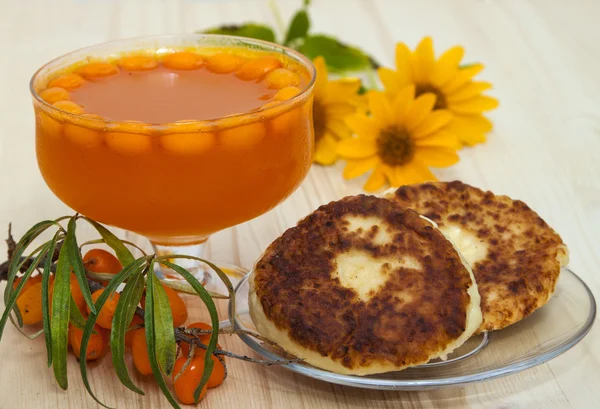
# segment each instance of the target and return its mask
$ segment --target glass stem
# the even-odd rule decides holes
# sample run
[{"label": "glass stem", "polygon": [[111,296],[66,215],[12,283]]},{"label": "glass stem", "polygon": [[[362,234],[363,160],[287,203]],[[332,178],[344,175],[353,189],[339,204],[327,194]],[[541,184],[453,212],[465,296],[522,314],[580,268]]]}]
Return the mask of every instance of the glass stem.
[{"label": "glass stem", "polygon": [[[206,239],[198,243],[190,245],[171,246],[151,243],[157,256],[172,256],[182,255],[202,258],[206,241]],[[204,285],[208,284],[211,280],[211,275],[206,269],[204,264],[198,260],[183,258],[175,258],[168,260],[187,270],[192,274]],[[179,280],[183,279],[180,275],[171,269],[161,265],[157,270],[157,274],[160,274],[165,279]]]}]

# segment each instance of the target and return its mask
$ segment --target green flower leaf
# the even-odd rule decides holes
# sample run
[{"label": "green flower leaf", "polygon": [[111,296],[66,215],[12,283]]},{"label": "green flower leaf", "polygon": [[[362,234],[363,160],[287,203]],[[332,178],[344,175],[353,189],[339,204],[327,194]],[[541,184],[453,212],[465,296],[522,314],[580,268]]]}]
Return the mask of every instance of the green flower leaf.
[{"label": "green flower leaf", "polygon": [[69,221],[67,229],[67,236],[64,245],[67,249],[71,267],[77,279],[85,301],[92,313],[96,313],[95,308],[87,281],[86,274],[81,255],[75,234],[76,232],[76,217],[72,217]]},{"label": "green flower leaf", "polygon": [[[100,311],[107,300],[115,291],[119,285],[125,281],[131,276],[143,270],[145,265],[150,257],[142,257],[129,264],[110,281],[103,292],[97,300],[95,305],[96,311]],[[92,391],[89,382],[87,374],[87,360],[86,360],[88,344],[98,317],[98,313],[91,313],[85,325],[82,337],[80,349],[80,356],[84,358],[80,360],[80,371],[85,388],[92,398],[98,403],[104,407],[109,408],[96,397]]]},{"label": "green flower leaf", "polygon": [[131,252],[127,248],[120,239],[119,239],[111,232],[106,228],[100,224],[88,218],[83,218],[87,221],[96,229],[103,239],[106,244],[114,250],[117,257],[123,266],[127,266],[132,263],[135,259]]},{"label": "green flower leaf", "polygon": [[176,358],[176,350],[177,348],[173,328],[173,319],[168,297],[160,282],[154,273],[153,265],[152,264],[147,280],[152,282],[153,304],[154,330],[154,334],[156,342],[155,348],[156,358],[163,373],[167,376],[171,375]]},{"label": "green flower leaf", "polygon": [[51,326],[53,368],[56,381],[62,389],[67,389],[68,385],[67,372],[68,327],[70,312],[71,291],[70,284],[70,270],[71,262],[69,255],[68,246],[63,245],[59,254],[54,283]]},{"label": "green flower leaf", "polygon": [[144,395],[144,392],[134,384],[129,375],[125,360],[125,337],[128,327],[132,320],[138,305],[141,299],[144,288],[144,277],[141,271],[137,275],[129,280],[125,286],[118,301],[112,323],[110,342],[113,365],[120,380],[127,388],[139,394]]},{"label": "green flower leaf", "polygon": [[49,301],[49,285],[51,274],[52,258],[58,242],[60,232],[57,232],[50,243],[49,248],[44,265],[42,273],[42,320],[46,346],[48,363],[49,368],[52,364],[52,337],[50,325],[51,319]]},{"label": "green flower leaf", "polygon": [[[181,409],[180,407],[173,397],[163,377],[156,354],[157,350],[157,341],[155,327],[155,296],[157,292],[153,291],[155,286],[160,286],[152,268],[152,266],[150,266],[147,276],[147,286],[146,290],[145,313],[144,317],[147,348],[148,355],[154,378],[165,396],[174,408]],[[172,327],[170,331],[174,331]]]},{"label": "green flower leaf", "polygon": [[0,340],[2,337],[2,335],[8,319],[13,308],[18,312],[18,308],[16,306],[16,301],[27,281],[41,262],[41,260],[48,251],[50,244],[46,243],[42,248],[22,277],[14,291],[10,292],[10,298],[5,300],[6,308],[0,320]]},{"label": "green flower leaf", "polygon": [[213,329],[205,354],[205,365],[200,383],[194,393],[195,400],[198,401],[201,392],[204,386],[208,381],[213,369],[214,363],[212,359],[212,354],[216,346],[218,338],[219,322],[216,307],[209,293],[195,277],[185,269],[168,261],[158,261],[162,264],[172,269],[181,275],[194,289],[206,306],[211,316],[211,325]]},{"label": "green flower leaf", "polygon": [[208,29],[201,32],[208,34],[224,34],[256,39],[272,42],[275,42],[275,35],[273,30],[269,27],[265,25],[253,23],[246,23],[248,24],[236,25],[225,25]]},{"label": "green flower leaf", "polygon": [[320,55],[324,57],[328,67],[331,71],[338,72],[358,71],[366,69],[370,67],[370,60],[369,56],[359,49],[342,43],[338,40],[332,37],[324,35],[311,35],[306,37],[303,43],[299,46],[298,50],[312,60]]},{"label": "green flower leaf", "polygon": [[302,38],[306,36],[310,27],[310,21],[306,10],[302,9],[297,12],[293,18],[289,26],[284,43],[284,45],[289,45],[293,41]]}]

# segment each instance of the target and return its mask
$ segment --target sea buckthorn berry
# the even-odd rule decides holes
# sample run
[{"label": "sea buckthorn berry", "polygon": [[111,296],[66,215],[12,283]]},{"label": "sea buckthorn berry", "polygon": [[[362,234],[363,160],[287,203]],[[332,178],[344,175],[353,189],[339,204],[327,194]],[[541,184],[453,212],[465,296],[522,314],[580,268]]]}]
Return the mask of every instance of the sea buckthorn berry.
[{"label": "sea buckthorn berry", "polygon": [[109,132],[105,134],[107,145],[112,149],[121,154],[128,155],[142,154],[150,151],[152,147],[152,142],[149,135],[124,132]]},{"label": "sea buckthorn berry", "polygon": [[155,58],[148,56],[138,55],[136,56],[130,56],[124,57],[119,60],[119,65],[124,69],[130,71],[137,71],[152,70],[158,66],[158,62]]},{"label": "sea buckthorn berry", "polygon": [[175,52],[175,53],[166,55],[163,60],[163,65],[168,68],[172,69],[185,70],[191,70],[199,68],[204,64],[204,59],[199,55],[195,53],[182,51],[183,52]]},{"label": "sea buckthorn berry", "polygon": [[74,273],[71,273],[70,280],[71,294],[74,301],[78,308],[82,314],[87,315],[87,304],[84,298],[83,293],[79,285],[78,279]]},{"label": "sea buckthorn berry", "polygon": [[283,101],[288,100],[294,97],[300,93],[300,89],[294,86],[288,86],[290,87],[286,87],[282,88],[275,94],[274,99],[278,101]]},{"label": "sea buckthorn berry", "polygon": [[[118,274],[123,268],[123,267],[119,260],[111,253],[102,249],[91,249],[83,256],[83,262],[86,270],[96,273]],[[109,282],[105,281],[101,283],[106,286]]]},{"label": "sea buckthorn berry", "polygon": [[[30,276],[28,280],[25,283],[22,289],[20,294],[23,294],[26,290],[32,286],[37,283],[41,283],[42,277],[41,275],[36,275],[34,276]],[[22,279],[22,277],[16,277],[13,283],[13,290],[15,290]]]},{"label": "sea buckthorn berry", "polygon": [[[120,294],[115,292],[108,298],[102,307],[98,315],[96,323],[100,326],[109,330],[112,326],[112,322],[115,312],[118,301],[120,297]],[[105,290],[100,288],[99,290],[92,292],[92,299],[95,303]],[[86,304],[87,312],[89,313],[91,312],[88,306]]]},{"label": "sea buckthorn berry", "polygon": [[222,145],[233,150],[241,150],[246,149],[256,144],[266,136],[266,130],[263,122],[256,122],[224,130],[219,133],[219,140]]},{"label": "sea buckthorn berry", "polygon": [[179,155],[192,155],[206,152],[214,146],[216,142],[216,134],[209,132],[194,132],[190,133],[176,133],[164,135],[161,138],[161,144],[165,150],[171,153]]},{"label": "sea buckthorn berry", "polygon": [[144,375],[148,375],[152,374],[152,370],[147,350],[146,336],[144,327],[134,331],[131,347],[132,347],[132,352],[134,365],[139,372]]},{"label": "sea buckthorn berry", "polygon": [[302,112],[300,108],[294,108],[276,115],[268,120],[267,126],[270,131],[277,135],[285,135],[294,132],[302,132],[302,119],[304,118],[308,124],[307,117],[302,117]]},{"label": "sea buckthorn berry", "polygon": [[[182,370],[186,362],[187,358],[183,357],[178,359],[175,363],[173,371],[174,390],[177,397],[182,404],[195,404],[194,391],[200,384],[204,367],[204,358],[197,356],[192,359],[188,367],[182,373]],[[199,401],[205,397],[208,385],[205,385],[200,394]]]},{"label": "sea buckthorn berry", "polygon": [[125,345],[129,347],[132,347],[134,335],[137,330],[130,329],[138,325],[142,325],[144,321],[139,316],[135,315],[134,315],[133,319],[128,327],[129,328],[126,332],[125,337]]},{"label": "sea buckthorn berry", "polygon": [[85,112],[84,108],[77,104],[71,101],[59,101],[55,103],[54,102],[53,106],[61,110],[77,115],[82,114]]},{"label": "sea buckthorn berry", "polygon": [[[172,313],[173,321],[173,326],[178,327],[183,325],[187,319],[188,314],[186,305],[177,292],[171,288],[161,283],[162,286],[165,291],[169,301],[170,308]],[[141,301],[142,308],[145,308],[145,294]]]},{"label": "sea buckthorn berry", "polygon": [[40,92],[39,95],[43,100],[50,104],[54,104],[56,102],[61,101],[65,101],[70,99],[70,94],[66,89],[58,87],[51,87],[53,88],[48,88]]},{"label": "sea buckthorn berry", "polygon": [[63,125],[58,121],[48,114],[41,111],[37,113],[38,119],[36,122],[36,126],[40,129],[43,134],[48,136],[52,138],[58,138],[62,135],[63,129]]},{"label": "sea buckthorn berry", "polygon": [[[86,360],[88,361],[97,360],[103,357],[108,350],[108,341],[109,337],[107,331],[101,328],[97,325],[94,326],[95,334],[93,331],[88,342],[86,353]],[[83,335],[83,330],[74,325],[70,325],[69,330],[69,340],[74,353],[79,360],[80,357],[81,347],[81,343]]]},{"label": "sea buckthorn berry", "polygon": [[219,53],[214,55],[210,56],[206,62],[207,68],[212,72],[221,74],[235,72],[246,60],[238,55],[227,53]]},{"label": "sea buckthorn berry", "polygon": [[48,82],[48,88],[59,87],[70,91],[80,87],[84,84],[85,80],[79,75],[72,73],[62,75],[53,79]]},{"label": "sea buckthorn berry", "polygon": [[261,78],[270,72],[278,68],[282,65],[281,61],[277,58],[272,56],[266,56],[253,59],[244,64],[237,72],[238,77],[243,80],[252,80]]},{"label": "sea buckthorn berry", "polygon": [[278,68],[268,73],[265,78],[268,87],[272,89],[280,89],[286,87],[290,87],[299,85],[301,81],[300,76],[296,73],[285,68]]},{"label": "sea buckthorn berry", "polygon": [[[212,326],[207,323],[201,322],[196,322],[187,326],[188,329],[192,328],[204,330],[211,330]],[[211,335],[210,333],[204,334],[196,335],[196,337],[202,344],[208,345]],[[189,353],[190,347],[188,343],[182,341],[181,348],[182,356],[186,357]],[[205,350],[201,348],[196,348],[195,355],[204,355]]]},{"label": "sea buckthorn berry", "polygon": [[27,286],[28,283],[25,284],[24,289],[20,293],[17,299],[16,304],[19,310],[24,325],[32,325],[40,323],[43,317],[42,312],[42,287],[41,280],[35,280],[31,285]]},{"label": "sea buckthorn berry", "polygon": [[[85,147],[92,148],[99,146],[102,142],[103,138],[100,132],[81,125],[66,123],[64,127],[65,136],[72,141],[78,144]],[[97,115],[89,114],[85,114],[81,116],[99,119],[104,119]]]},{"label": "sea buckthorn berry", "polygon": [[96,62],[87,64],[79,68],[76,72],[81,76],[87,79],[94,79],[101,78],[118,74],[119,70],[118,67],[113,64],[108,63],[104,62]]}]

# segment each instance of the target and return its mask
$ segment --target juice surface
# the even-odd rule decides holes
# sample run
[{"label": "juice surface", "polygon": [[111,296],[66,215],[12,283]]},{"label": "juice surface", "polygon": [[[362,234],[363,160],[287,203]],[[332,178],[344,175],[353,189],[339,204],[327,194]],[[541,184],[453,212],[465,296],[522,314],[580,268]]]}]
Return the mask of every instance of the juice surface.
[{"label": "juice surface", "polygon": [[[289,104],[284,102],[300,93],[308,82],[308,72],[282,58],[259,52],[237,56],[234,50],[225,49],[216,54],[187,56],[182,54],[179,62],[192,63],[182,69],[174,68],[165,57],[146,57],[131,60],[83,64],[49,78],[46,89],[38,90],[40,97],[61,111],[56,111],[36,101],[36,145],[39,167],[48,185],[59,198],[73,209],[95,220],[139,233],[160,244],[184,244],[191,243],[222,229],[251,219],[269,210],[294,191],[304,178],[311,163],[313,137],[312,122],[312,96],[309,91]],[[145,124],[165,124],[181,121],[213,119],[234,114],[243,115],[211,123],[208,128],[197,128],[198,123],[148,128]],[[104,119],[130,121],[122,124],[104,123]],[[271,109],[252,113],[262,107]]]},{"label": "juice surface", "polygon": [[224,116],[249,112],[271,101],[277,90],[268,88],[264,82],[240,80],[235,73],[218,74],[202,68],[193,70],[174,70],[161,65],[150,71],[131,71],[121,70],[115,75],[96,81],[89,81],[71,92],[71,100],[84,107],[85,110],[111,120],[121,121],[134,120],[146,123],[167,123],[182,120],[205,120],[219,118]]}]

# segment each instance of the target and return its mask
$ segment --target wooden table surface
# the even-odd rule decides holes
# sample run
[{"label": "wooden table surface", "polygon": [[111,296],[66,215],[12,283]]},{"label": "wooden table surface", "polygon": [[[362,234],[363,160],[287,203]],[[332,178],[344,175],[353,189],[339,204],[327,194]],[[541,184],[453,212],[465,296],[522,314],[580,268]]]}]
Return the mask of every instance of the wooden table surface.
[{"label": "wooden table surface", "polygon": [[[345,41],[365,48],[384,64],[392,64],[395,41],[403,40],[413,47],[423,35],[431,35],[439,51],[457,43],[466,46],[468,60],[481,60],[487,67],[482,76],[494,84],[493,94],[500,99],[501,107],[490,115],[496,127],[487,144],[460,151],[461,163],[436,173],[443,180],[457,179],[523,200],[558,230],[571,249],[571,268],[585,280],[597,296],[600,292],[600,61],[599,0],[375,0],[315,0],[311,11],[315,31],[337,34]],[[17,238],[36,221],[72,213],[46,187],[37,168],[34,149],[34,121],[27,83],[35,70],[50,59],[77,48],[112,39],[150,34],[188,32],[225,22],[274,21],[266,1],[188,1],[28,0],[22,1],[0,0],[1,49],[3,58],[0,73],[0,229],[11,221]],[[281,368],[267,369],[246,363],[230,362],[228,381],[221,387],[210,392],[200,408],[422,408],[426,407],[545,408],[596,408],[600,406],[600,326],[596,325],[586,339],[569,352],[541,366],[497,380],[453,388],[411,393],[373,391],[337,386],[296,375]],[[288,227],[322,203],[361,191],[364,178],[347,182],[341,178],[341,164],[328,169],[314,166],[303,185],[284,203],[260,218],[214,235],[207,248],[210,257],[250,267],[264,248]],[[28,341],[9,325],[0,344],[0,408],[99,408],[84,392],[74,356],[69,357],[70,387],[66,393],[58,388],[45,364],[44,340]],[[91,371],[91,383],[99,398],[118,408],[169,408],[155,384],[137,376],[148,396],[140,397],[120,386],[108,358]],[[248,348],[237,338],[227,337],[222,341],[228,349],[249,354]],[[278,2],[284,20],[299,6],[300,0]],[[193,314],[198,312],[198,303],[191,300]],[[0,243],[0,254],[5,254],[5,242]]]}]

